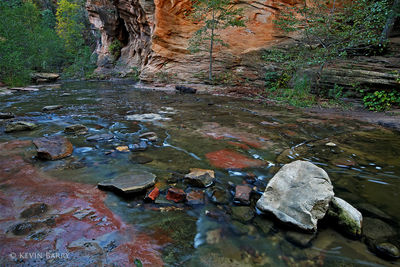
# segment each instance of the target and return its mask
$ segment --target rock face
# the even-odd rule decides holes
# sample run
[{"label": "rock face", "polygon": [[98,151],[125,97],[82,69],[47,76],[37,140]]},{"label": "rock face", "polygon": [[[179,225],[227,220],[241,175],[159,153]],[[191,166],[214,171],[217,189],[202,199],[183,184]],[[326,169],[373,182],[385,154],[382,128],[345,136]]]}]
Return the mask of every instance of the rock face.
[{"label": "rock face", "polygon": [[331,202],[329,212],[328,210],[328,215],[337,221],[340,228],[347,234],[352,236],[357,237],[361,235],[362,221],[362,214],[356,209],[348,203],[342,199],[337,197],[334,197]]},{"label": "rock face", "polygon": [[150,187],[154,185],[156,177],[154,174],[146,172],[135,172],[128,175],[119,176],[113,179],[103,181],[98,184],[98,189],[110,190],[120,192],[127,194],[138,192]]},{"label": "rock face", "polygon": [[308,231],[317,231],[317,221],[324,217],[329,207],[329,204],[334,196],[332,184],[326,172],[322,169],[309,162],[299,160],[294,162],[284,165],[274,177],[270,180],[264,193],[257,203],[257,207],[264,212],[271,212],[281,221],[294,225],[303,230]]},{"label": "rock face", "polygon": [[[187,50],[189,38],[202,26],[192,21],[188,15],[191,8],[191,0],[171,1],[159,0],[155,1],[133,0],[110,1],[106,0],[87,0],[87,8],[90,22],[100,31],[101,36],[97,46],[98,60],[98,73],[117,73],[123,76],[135,68],[141,72],[140,77],[144,80],[161,80],[165,79],[186,80],[196,80],[195,74],[207,71],[207,55],[191,55]],[[215,71],[230,71],[235,77],[242,76],[252,80],[262,79],[264,70],[259,69],[255,61],[260,58],[262,49],[271,45],[282,39],[282,35],[273,24],[273,20],[282,8],[301,2],[297,0],[290,1],[284,0],[277,1],[259,2],[246,0],[236,3],[237,8],[243,8],[246,21],[246,27],[240,28],[229,27],[219,32],[220,36],[229,46],[228,48],[217,45],[216,52]],[[110,53],[110,45],[118,41],[121,45],[120,53]]]},{"label": "rock face", "polygon": [[6,133],[21,131],[24,131],[33,130],[37,128],[37,126],[36,124],[24,121],[15,121],[17,122],[12,122],[6,125],[5,130]]},{"label": "rock face", "polygon": [[73,151],[73,145],[69,140],[64,137],[60,136],[53,136],[51,137],[45,137],[33,140],[33,144],[37,147],[37,154],[39,158],[49,160],[54,160],[61,159],[67,157],[71,155]]}]

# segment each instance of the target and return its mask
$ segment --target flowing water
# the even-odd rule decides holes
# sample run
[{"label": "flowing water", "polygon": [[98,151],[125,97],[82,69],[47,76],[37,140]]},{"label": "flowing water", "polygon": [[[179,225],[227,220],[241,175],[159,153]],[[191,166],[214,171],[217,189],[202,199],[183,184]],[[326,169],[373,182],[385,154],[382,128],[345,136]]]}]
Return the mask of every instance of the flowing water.
[{"label": "flowing water", "polygon": [[[136,257],[146,265],[191,266],[383,266],[400,265],[395,261],[386,261],[375,256],[361,240],[348,239],[327,224],[321,225],[317,236],[308,248],[301,248],[288,241],[288,229],[271,219],[257,214],[249,219],[243,215],[233,201],[234,185],[247,183],[254,188],[249,211],[255,211],[255,204],[269,180],[283,164],[299,159],[311,161],[326,170],[332,181],[336,195],[348,201],[374,222],[378,221],[393,233],[388,240],[398,246],[400,212],[400,134],[389,129],[338,117],[320,118],[297,110],[268,106],[245,100],[207,95],[184,95],[167,92],[136,89],[133,85],[121,82],[67,82],[58,87],[43,88],[36,92],[17,92],[12,95],[0,96],[0,112],[14,112],[19,120],[33,121],[40,126],[36,130],[4,134],[5,120],[0,125],[0,143],[17,140],[31,140],[37,137],[59,135],[67,136],[75,148],[71,157],[54,161],[42,161],[35,158],[33,146],[29,146],[20,152],[28,163],[56,187],[74,186],[75,190],[87,190],[89,198],[80,191],[76,198],[87,199],[88,204],[97,195],[102,196],[96,202],[106,203],[92,212],[112,212],[103,218],[115,217],[135,234],[124,239],[137,239],[137,235],[146,236],[139,240],[139,247],[150,247],[147,251],[139,253],[139,249],[124,250],[128,259],[120,262],[113,256],[114,242],[121,244],[121,237],[102,235],[103,240],[94,234],[92,240],[96,240],[96,252],[85,243],[71,248],[71,243],[85,236],[89,217],[80,218],[86,223],[71,230],[77,237],[71,238],[57,234],[59,219],[47,230],[42,230],[43,238],[35,238],[40,230],[33,229],[29,234],[14,236],[8,229],[21,218],[16,215],[1,215],[0,226],[5,232],[0,235],[0,256],[4,265],[22,264],[35,265],[93,265],[120,266],[132,265]],[[98,182],[139,170],[155,173],[161,194],[155,203],[143,203],[144,194],[125,197],[109,192],[104,193],[96,188]],[[216,173],[216,182],[211,188],[205,189],[205,203],[198,205],[178,204],[165,200],[165,193],[172,185],[188,192],[194,189],[182,181],[170,179],[173,173],[187,174],[190,168],[213,169]],[[25,196],[22,191],[17,199],[9,200],[15,192],[9,184],[10,179],[16,179],[11,175],[0,179],[0,205],[5,211],[13,207],[17,213],[38,200],[51,206],[51,197],[59,197],[60,190],[53,196],[41,197],[39,189]],[[67,259],[38,259],[32,260],[32,256],[11,257],[13,243],[21,252],[23,247],[31,252],[49,240],[55,241],[42,246],[55,252],[72,253]],[[127,146],[140,142],[139,134],[155,131],[159,140],[150,144],[147,150],[140,152],[119,152],[114,149],[119,146]],[[70,124],[82,124],[88,127],[89,133],[85,135],[67,135],[62,131]],[[110,133],[115,137],[109,141],[91,142],[85,140],[89,135]],[[132,162],[132,155],[153,159],[145,165]],[[42,112],[44,105],[64,105],[61,109],[49,112]],[[151,114],[144,119],[136,114]],[[2,150],[1,155],[7,156],[8,151]],[[326,146],[330,142],[337,146]],[[31,172],[23,175],[33,176]]]}]

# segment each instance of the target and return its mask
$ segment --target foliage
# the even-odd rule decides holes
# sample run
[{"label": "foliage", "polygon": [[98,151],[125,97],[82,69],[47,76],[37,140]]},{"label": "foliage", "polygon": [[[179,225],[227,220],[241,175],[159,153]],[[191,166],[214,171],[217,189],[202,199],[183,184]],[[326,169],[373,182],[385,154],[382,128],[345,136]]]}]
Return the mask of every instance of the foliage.
[{"label": "foliage", "polygon": [[121,54],[121,50],[122,46],[121,42],[117,39],[116,39],[110,44],[109,49],[109,51],[113,56],[115,60],[119,58]]},{"label": "foliage", "polygon": [[9,1],[0,1],[0,19],[3,23],[0,23],[0,79],[7,84],[14,86],[26,84],[30,79],[30,73],[33,71],[53,71],[58,69],[63,60],[62,55],[64,54],[63,49],[62,42],[55,32],[50,26],[51,17],[46,9],[41,14],[38,8],[30,1],[13,0]]},{"label": "foliage", "polygon": [[57,21],[56,26],[57,33],[64,42],[66,53],[66,67],[64,70],[64,76],[70,78],[89,77],[95,67],[95,57],[93,57],[89,47],[85,44],[85,40],[83,34],[85,30],[86,14],[85,16],[84,2],[80,2],[75,0],[60,0],[58,3],[58,7],[56,13],[56,17]]},{"label": "foliage", "polygon": [[395,105],[399,106],[400,104],[400,93],[397,91],[387,91],[381,90],[383,91],[365,92],[364,90],[360,90],[361,93],[364,93],[363,101],[365,107],[372,111],[384,111],[388,110],[393,106],[391,105]]},{"label": "foliage", "polygon": [[188,48],[190,52],[195,53],[202,51],[207,51],[209,54],[209,80],[211,81],[213,77],[212,75],[213,53],[216,44],[219,44],[223,46],[228,46],[220,37],[218,30],[226,28],[230,26],[237,27],[244,27],[244,22],[242,19],[242,14],[243,10],[234,7],[234,2],[231,0],[193,0],[193,9],[191,14],[190,14],[195,23],[201,23],[202,25],[195,33],[190,40]]}]

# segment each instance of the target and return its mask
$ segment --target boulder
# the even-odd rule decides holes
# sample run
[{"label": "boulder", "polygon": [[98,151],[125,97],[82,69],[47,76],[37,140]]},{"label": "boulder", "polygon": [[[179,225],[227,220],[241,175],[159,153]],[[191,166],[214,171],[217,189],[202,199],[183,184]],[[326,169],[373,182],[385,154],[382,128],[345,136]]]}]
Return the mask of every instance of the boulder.
[{"label": "boulder", "polygon": [[73,151],[73,145],[69,140],[64,137],[60,136],[53,136],[49,137],[45,137],[33,140],[33,144],[37,147],[37,156],[42,159],[49,160],[54,160],[61,159],[67,157],[71,155]]},{"label": "boulder", "polygon": [[75,125],[70,125],[66,127],[65,126],[64,132],[67,133],[72,133],[78,135],[82,135],[87,133],[88,132],[88,128],[85,126],[81,124],[73,124]]},{"label": "boulder", "polygon": [[0,112],[0,119],[7,119],[14,118],[15,116],[13,113],[9,112]]},{"label": "boulder", "polygon": [[327,173],[324,170],[309,162],[298,160],[283,166],[279,171],[269,182],[264,193],[257,203],[257,207],[263,212],[269,212],[275,215],[282,222],[291,224],[305,231],[317,231],[317,221],[324,217],[329,207],[329,204],[334,196],[333,187]]},{"label": "boulder", "polygon": [[344,233],[354,237],[357,237],[361,235],[362,221],[362,214],[356,209],[351,205],[342,199],[337,197],[334,197],[331,202],[327,215],[333,219],[337,223],[339,227]]},{"label": "boulder", "polygon": [[185,175],[185,181],[186,181],[193,186],[200,187],[208,187],[212,185],[215,177],[215,175],[214,171],[210,170],[201,169],[195,168],[191,168],[189,174]]},{"label": "boulder", "polygon": [[49,105],[51,106],[46,106],[42,108],[42,111],[51,111],[60,109],[64,106],[60,105]]},{"label": "boulder", "polygon": [[137,171],[126,175],[122,175],[115,178],[103,181],[98,184],[98,188],[104,190],[108,190],[120,192],[126,194],[134,193],[139,192],[154,185],[156,177],[154,174],[147,172],[141,172]]},{"label": "boulder", "polygon": [[36,124],[24,121],[15,121],[17,122],[12,122],[6,125],[5,130],[6,133],[21,131],[24,131],[33,130],[37,128],[37,126]]}]

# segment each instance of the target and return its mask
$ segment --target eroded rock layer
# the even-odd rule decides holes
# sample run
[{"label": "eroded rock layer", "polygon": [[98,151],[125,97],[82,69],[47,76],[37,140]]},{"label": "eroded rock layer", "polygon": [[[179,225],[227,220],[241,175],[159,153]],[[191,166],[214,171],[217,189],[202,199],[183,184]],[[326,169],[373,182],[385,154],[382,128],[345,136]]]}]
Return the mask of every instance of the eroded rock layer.
[{"label": "eroded rock layer", "polygon": [[[208,57],[203,54],[191,55],[187,49],[189,39],[200,26],[192,21],[188,16],[191,6],[191,0],[116,0],[112,1],[104,0],[87,0],[87,7],[90,22],[100,31],[100,39],[97,47],[98,59],[98,73],[111,73],[123,76],[134,71],[140,71],[142,80],[158,80],[166,82],[170,80],[186,80],[195,81],[207,73]],[[257,63],[260,59],[259,51],[283,39],[273,24],[273,19],[283,7],[296,4],[298,0],[273,0],[259,1],[245,0],[237,2],[237,7],[243,8],[246,19],[246,27],[238,28],[229,27],[220,32],[221,38],[230,46],[226,48],[221,46],[216,46],[215,67],[216,73],[223,72],[232,77],[242,77],[248,80],[258,80],[263,71]],[[117,39],[121,46],[120,52],[112,48]]]}]

